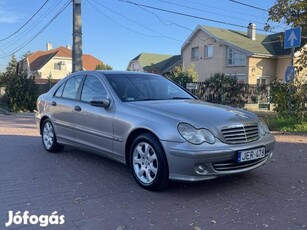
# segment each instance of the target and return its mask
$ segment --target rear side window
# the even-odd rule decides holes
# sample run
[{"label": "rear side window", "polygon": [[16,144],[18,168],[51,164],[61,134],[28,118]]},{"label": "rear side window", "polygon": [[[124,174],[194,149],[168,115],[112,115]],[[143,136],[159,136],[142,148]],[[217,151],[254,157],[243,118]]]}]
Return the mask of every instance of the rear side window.
[{"label": "rear side window", "polygon": [[63,98],[72,99],[76,99],[78,88],[82,80],[82,76],[76,76],[71,78],[66,82],[62,95]]},{"label": "rear side window", "polygon": [[54,95],[56,97],[61,97],[62,95],[63,90],[65,85],[65,83],[63,83],[57,90]]},{"label": "rear side window", "polygon": [[105,97],[107,96],[107,92],[103,85],[97,77],[93,76],[87,76],[85,82],[84,80],[84,85],[81,94],[81,100],[87,102],[91,102],[89,101],[96,97]]}]

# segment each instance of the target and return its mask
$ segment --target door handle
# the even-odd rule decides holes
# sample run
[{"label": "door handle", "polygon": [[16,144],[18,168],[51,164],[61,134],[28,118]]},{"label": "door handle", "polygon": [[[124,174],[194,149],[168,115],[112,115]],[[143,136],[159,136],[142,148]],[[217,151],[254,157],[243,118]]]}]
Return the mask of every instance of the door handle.
[{"label": "door handle", "polygon": [[52,101],[51,104],[52,106],[56,106],[58,104],[54,101]]},{"label": "door handle", "polygon": [[74,110],[80,112],[82,110],[80,106],[76,106],[75,105]]}]

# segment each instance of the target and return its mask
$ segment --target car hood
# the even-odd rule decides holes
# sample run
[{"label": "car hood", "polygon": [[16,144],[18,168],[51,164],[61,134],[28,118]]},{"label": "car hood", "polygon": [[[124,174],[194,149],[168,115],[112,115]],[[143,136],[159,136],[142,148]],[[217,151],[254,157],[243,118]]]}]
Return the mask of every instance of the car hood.
[{"label": "car hood", "polygon": [[146,111],[150,112],[150,116],[161,115],[173,118],[178,122],[185,122],[193,125],[198,128],[215,128],[225,126],[253,122],[257,122],[258,119],[256,115],[250,112],[226,106],[218,105],[205,102],[198,100],[166,100],[164,101],[155,101],[133,102],[129,103],[138,111]]}]

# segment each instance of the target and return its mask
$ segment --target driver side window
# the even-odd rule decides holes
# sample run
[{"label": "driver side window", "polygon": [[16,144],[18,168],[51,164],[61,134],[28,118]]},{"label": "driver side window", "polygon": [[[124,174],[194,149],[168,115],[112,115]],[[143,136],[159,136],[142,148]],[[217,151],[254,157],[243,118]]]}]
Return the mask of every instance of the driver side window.
[{"label": "driver side window", "polygon": [[81,94],[81,101],[88,102],[90,102],[90,100],[96,97],[104,98],[107,96],[107,92],[105,88],[99,79],[95,76],[87,76],[84,82],[83,88]]}]

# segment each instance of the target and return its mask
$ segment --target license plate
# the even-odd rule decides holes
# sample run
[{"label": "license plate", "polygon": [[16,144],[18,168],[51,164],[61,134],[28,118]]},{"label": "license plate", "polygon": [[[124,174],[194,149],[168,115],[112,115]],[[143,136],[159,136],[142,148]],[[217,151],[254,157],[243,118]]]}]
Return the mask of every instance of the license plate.
[{"label": "license plate", "polygon": [[255,149],[240,151],[238,153],[238,162],[244,162],[253,160],[263,158],[265,157],[265,148],[263,147]]}]

